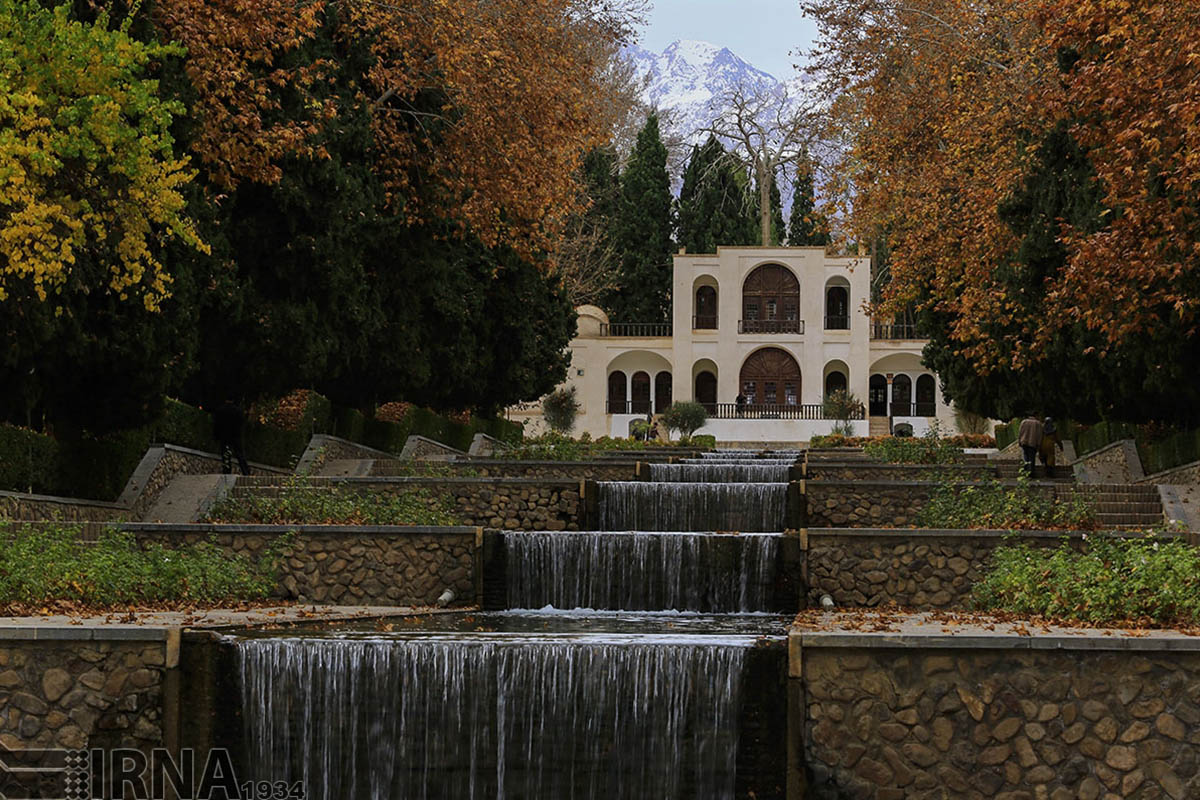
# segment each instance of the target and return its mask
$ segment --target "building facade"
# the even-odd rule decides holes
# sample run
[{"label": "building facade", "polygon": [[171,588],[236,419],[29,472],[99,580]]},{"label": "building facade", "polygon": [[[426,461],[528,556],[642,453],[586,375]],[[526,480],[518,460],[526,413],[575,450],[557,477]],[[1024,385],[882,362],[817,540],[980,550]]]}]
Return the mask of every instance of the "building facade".
[{"label": "building facade", "polygon": [[[714,434],[719,442],[802,442],[831,431],[836,420],[826,418],[824,399],[836,389],[846,389],[863,402],[862,412],[851,422],[857,435],[882,434],[906,424],[919,436],[937,419],[943,431],[953,431],[953,412],[943,401],[936,376],[920,363],[924,343],[910,326],[873,323],[864,310],[870,291],[870,259],[861,257],[832,257],[821,247],[772,248],[723,246],[716,254],[681,254],[674,258],[671,324],[614,323],[596,306],[580,306],[577,335],[570,345],[572,361],[566,386],[574,386],[582,408],[573,434],[628,436],[630,422],[661,412],[674,400],[693,400],[706,406],[711,418],[698,433]],[[543,430],[538,403],[510,410],[510,419],[526,421],[529,434]]]}]

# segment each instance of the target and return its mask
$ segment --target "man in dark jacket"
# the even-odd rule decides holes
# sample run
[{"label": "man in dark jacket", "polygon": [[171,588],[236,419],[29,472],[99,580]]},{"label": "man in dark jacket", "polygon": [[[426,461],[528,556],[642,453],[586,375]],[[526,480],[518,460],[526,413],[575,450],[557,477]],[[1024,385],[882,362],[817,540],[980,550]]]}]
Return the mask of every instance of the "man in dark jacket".
[{"label": "man in dark jacket", "polygon": [[214,412],[214,436],[220,449],[223,474],[231,474],[233,457],[237,458],[240,471],[244,475],[249,475],[250,471],[244,452],[244,442],[245,412],[231,399],[226,399]]},{"label": "man in dark jacket", "polygon": [[1029,476],[1033,478],[1036,458],[1044,435],[1044,424],[1034,416],[1030,415],[1023,420],[1019,429],[1018,441],[1023,453],[1025,465]]}]

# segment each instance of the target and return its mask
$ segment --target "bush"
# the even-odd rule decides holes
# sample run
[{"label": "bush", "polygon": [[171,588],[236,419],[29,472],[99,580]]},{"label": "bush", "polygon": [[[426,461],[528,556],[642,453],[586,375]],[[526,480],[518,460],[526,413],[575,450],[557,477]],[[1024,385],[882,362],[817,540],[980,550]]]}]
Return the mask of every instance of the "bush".
[{"label": "bush", "polygon": [[581,406],[576,396],[576,388],[572,386],[568,388],[560,388],[547,395],[542,404],[543,414],[544,419],[552,430],[559,433],[567,433],[573,428]]},{"label": "bush", "polygon": [[299,476],[286,479],[277,494],[256,493],[243,496],[229,496],[216,503],[207,515],[209,522],[252,524],[316,524],[441,526],[454,524],[453,505],[448,496],[435,499],[425,488],[415,488],[401,494],[360,493],[356,491],[313,485]]},{"label": "bush", "polygon": [[982,415],[956,407],[954,412],[956,428],[963,434],[974,435],[982,435],[987,433],[988,427],[988,419]]},{"label": "bush", "polygon": [[954,444],[951,440],[940,437],[935,425],[923,437],[882,437],[865,444],[864,453],[874,459],[891,463],[936,464],[954,463],[962,459],[961,447]]},{"label": "bush", "polygon": [[955,529],[1091,530],[1097,526],[1097,515],[1090,501],[1079,494],[1066,501],[1057,500],[1052,494],[1044,493],[1031,485],[1027,476],[1020,474],[1015,485],[1004,485],[994,479],[976,484],[961,484],[944,481],[934,491],[928,502],[918,515],[918,525],[923,527]]},{"label": "bush", "polygon": [[[498,453],[496,457],[523,460],[574,461],[590,459],[605,451],[624,450],[647,450],[662,447],[670,447],[672,444],[654,440],[646,441],[634,438],[627,439],[604,437],[592,440],[586,433],[578,439],[552,432],[540,436],[526,439],[520,443]],[[697,440],[712,437],[693,437]]]},{"label": "bush", "polygon": [[635,419],[629,423],[629,433],[632,438],[641,440],[645,440],[649,437],[651,429],[651,424],[642,419]]},{"label": "bush", "polygon": [[662,413],[662,422],[667,426],[668,430],[679,431],[683,437],[690,438],[693,433],[704,425],[708,418],[708,413],[704,406],[695,402],[675,402]]},{"label": "bush", "polygon": [[29,491],[53,494],[57,486],[58,461],[59,451],[57,442],[47,435],[0,423],[0,488]]},{"label": "bush", "polygon": [[1000,546],[992,555],[990,568],[973,589],[975,604],[981,608],[1048,617],[1070,622],[1096,625],[1163,626],[1193,627],[1200,623],[1200,550],[1179,540],[1164,541],[1156,538],[1100,535],[1086,538],[1086,551],[1078,551],[1065,541],[1056,549],[1034,548],[1026,544]]},{"label": "bush", "polygon": [[[847,423],[853,418],[862,418],[864,410],[862,403],[855,395],[846,390],[840,389],[828,394],[823,403],[823,414],[826,419],[832,419]],[[842,425],[842,432],[846,431],[847,426]],[[837,425],[834,433],[838,432]],[[848,429],[852,432],[852,426]]]},{"label": "bush", "polygon": [[93,610],[124,606],[169,606],[241,602],[267,598],[276,587],[276,568],[280,552],[291,543],[288,537],[280,537],[257,563],[240,554],[231,554],[210,541],[170,549],[157,544],[139,545],[132,533],[107,528],[96,542],[83,542],[79,526],[0,524],[0,606],[8,607],[6,613],[20,613],[43,608]]}]

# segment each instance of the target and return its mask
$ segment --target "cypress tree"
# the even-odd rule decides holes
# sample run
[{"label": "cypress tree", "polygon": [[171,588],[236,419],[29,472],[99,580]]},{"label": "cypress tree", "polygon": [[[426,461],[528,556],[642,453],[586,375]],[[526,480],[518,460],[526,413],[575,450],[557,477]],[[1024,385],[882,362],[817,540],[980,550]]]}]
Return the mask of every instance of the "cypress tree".
[{"label": "cypress tree", "polygon": [[829,244],[830,239],[827,222],[823,216],[817,212],[815,206],[814,179],[811,164],[807,159],[803,159],[798,163],[789,228],[789,245],[794,246],[823,246]]},{"label": "cypress tree", "polygon": [[714,253],[718,247],[757,244],[757,226],[752,213],[745,174],[729,156],[719,141],[711,135],[703,146],[695,147],[683,174],[683,183],[678,204],[678,243],[692,253]]},{"label": "cypress tree", "polygon": [[666,322],[669,318],[673,244],[672,237],[672,194],[666,166],[667,151],[661,139],[657,115],[652,112],[639,134],[634,149],[621,180],[621,196],[614,228],[614,240],[620,259],[617,290],[609,294],[608,311],[614,321],[636,323]]}]

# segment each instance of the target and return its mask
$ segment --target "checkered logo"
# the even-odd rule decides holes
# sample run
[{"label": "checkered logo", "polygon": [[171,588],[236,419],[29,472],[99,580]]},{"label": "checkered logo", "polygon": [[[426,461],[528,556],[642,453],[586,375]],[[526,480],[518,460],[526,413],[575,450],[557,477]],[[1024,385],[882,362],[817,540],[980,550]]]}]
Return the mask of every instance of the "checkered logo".
[{"label": "checkered logo", "polygon": [[0,800],[25,800],[29,798],[53,798],[57,800],[90,800],[90,754],[87,750],[47,749],[9,749],[0,743]]}]

